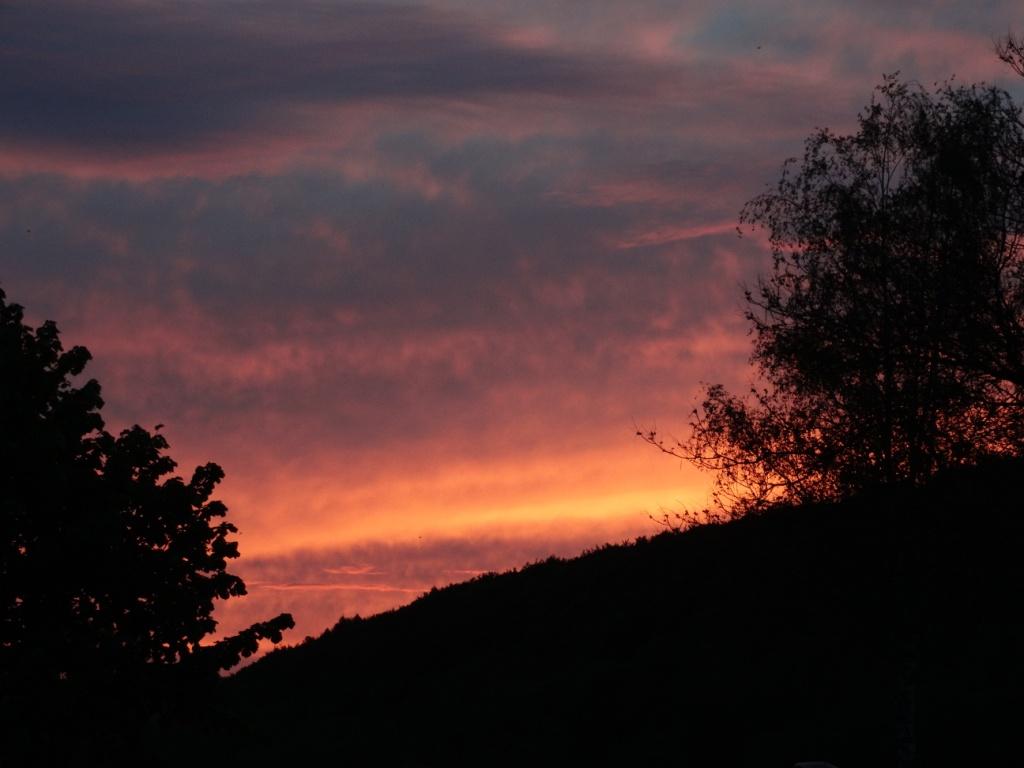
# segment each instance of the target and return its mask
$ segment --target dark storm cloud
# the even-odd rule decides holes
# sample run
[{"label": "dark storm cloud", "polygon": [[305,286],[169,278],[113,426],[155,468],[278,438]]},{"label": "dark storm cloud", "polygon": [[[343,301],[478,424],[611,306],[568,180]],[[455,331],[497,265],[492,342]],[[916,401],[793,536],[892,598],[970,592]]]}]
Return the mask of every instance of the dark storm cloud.
[{"label": "dark storm cloud", "polygon": [[286,2],[157,3],[52,1],[0,7],[0,139],[24,145],[70,147],[102,153],[142,153],[226,142],[237,135],[281,130],[304,107],[389,98],[458,98],[518,94],[599,94],[632,90],[659,77],[657,70],[610,58],[589,59],[512,47],[494,30],[463,16],[421,7],[362,3]]}]

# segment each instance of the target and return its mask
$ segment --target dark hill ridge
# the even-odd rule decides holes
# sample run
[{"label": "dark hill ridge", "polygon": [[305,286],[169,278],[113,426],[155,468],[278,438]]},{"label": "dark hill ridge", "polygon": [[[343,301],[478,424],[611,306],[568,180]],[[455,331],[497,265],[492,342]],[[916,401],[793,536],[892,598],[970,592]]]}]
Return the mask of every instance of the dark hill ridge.
[{"label": "dark hill ridge", "polygon": [[945,475],[926,489],[892,489],[834,505],[775,509],[758,517],[606,547],[567,561],[554,559],[430,592],[406,607],[367,619],[344,619],[317,639],[272,654],[224,682],[220,707],[232,720],[219,742],[229,750],[228,764],[475,765],[656,765],[789,766],[800,760],[827,760],[843,768],[897,765],[901,755],[923,766],[1020,763],[1024,672],[1022,465],[1013,461]]}]

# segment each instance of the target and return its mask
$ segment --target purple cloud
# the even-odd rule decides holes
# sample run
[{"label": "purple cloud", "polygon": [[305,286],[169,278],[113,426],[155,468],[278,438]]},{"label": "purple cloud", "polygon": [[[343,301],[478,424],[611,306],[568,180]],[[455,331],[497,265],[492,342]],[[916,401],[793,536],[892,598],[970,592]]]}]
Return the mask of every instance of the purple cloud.
[{"label": "purple cloud", "polygon": [[230,144],[241,137],[295,130],[309,108],[388,99],[455,100],[485,96],[606,96],[646,82],[645,89],[666,75],[655,67],[616,57],[589,58],[512,46],[492,28],[466,15],[427,7],[358,2],[219,2],[183,4],[141,3],[113,0],[90,3],[57,0],[44,4],[7,5],[0,12],[3,27],[0,138],[9,144],[38,149],[52,147],[109,155],[169,152]]}]

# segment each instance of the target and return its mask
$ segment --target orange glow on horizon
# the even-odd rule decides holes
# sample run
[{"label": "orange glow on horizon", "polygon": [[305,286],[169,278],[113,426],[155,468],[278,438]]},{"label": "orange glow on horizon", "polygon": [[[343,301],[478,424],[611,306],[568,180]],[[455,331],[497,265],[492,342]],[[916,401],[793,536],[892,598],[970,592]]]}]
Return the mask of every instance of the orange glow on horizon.
[{"label": "orange glow on horizon", "polygon": [[291,644],[320,632],[343,616],[370,615],[407,604],[431,588],[463,581],[490,571],[505,571],[551,555],[569,557],[609,542],[616,543],[662,531],[655,521],[665,511],[705,508],[709,502],[709,478],[627,437],[619,450],[592,451],[573,456],[512,457],[499,464],[463,461],[397,476],[381,473],[355,488],[343,481],[328,483],[318,469],[303,477],[273,475],[258,480],[238,476],[221,494],[240,529],[241,557],[233,569],[246,580],[250,595],[218,606],[218,636],[229,634],[277,612],[290,611],[298,623],[287,639]]},{"label": "orange glow on horizon", "polygon": [[[457,462],[435,468],[410,469],[405,475],[382,472],[356,485],[348,476],[332,482],[330,470],[319,469],[304,476],[287,473],[229,479],[222,494],[241,530],[239,538],[244,556],[258,557],[289,550],[344,546],[367,540],[408,541],[423,537],[525,536],[575,534],[588,530],[629,537],[651,529],[650,515],[657,517],[663,508],[701,509],[709,504],[708,477],[642,445],[627,444],[619,451],[594,451],[576,456],[511,458],[500,464]],[[277,524],[286,518],[293,522],[285,528]]]}]

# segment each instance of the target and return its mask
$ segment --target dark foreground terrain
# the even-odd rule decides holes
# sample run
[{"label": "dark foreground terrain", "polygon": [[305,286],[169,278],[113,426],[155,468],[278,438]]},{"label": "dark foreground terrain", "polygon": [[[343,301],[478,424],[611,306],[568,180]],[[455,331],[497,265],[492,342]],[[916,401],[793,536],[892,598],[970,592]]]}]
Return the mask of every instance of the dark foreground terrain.
[{"label": "dark foreground terrain", "polygon": [[600,549],[569,561],[552,560],[431,592],[403,609],[366,619],[345,619],[318,639],[269,655],[171,716],[149,719],[144,737],[150,763],[309,766],[595,765],[790,766],[799,761],[826,760],[842,768],[912,765],[1024,765],[1024,617],[1024,519],[1020,494],[1024,471],[1019,463],[995,463],[945,476],[926,489],[889,490],[836,505],[778,509],[756,517]]},{"label": "dark foreground terrain", "polygon": [[789,766],[801,760],[827,760],[843,768],[892,765],[912,756],[916,765],[1022,764],[1024,731],[1024,518],[1021,501],[1021,464],[997,464],[944,477],[927,490],[890,490],[838,505],[780,509],[736,522],[606,547],[569,561],[552,560],[432,592],[403,609],[363,620],[345,620],[316,640],[272,654],[224,683],[218,740],[228,763],[392,765],[658,765]]}]

